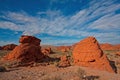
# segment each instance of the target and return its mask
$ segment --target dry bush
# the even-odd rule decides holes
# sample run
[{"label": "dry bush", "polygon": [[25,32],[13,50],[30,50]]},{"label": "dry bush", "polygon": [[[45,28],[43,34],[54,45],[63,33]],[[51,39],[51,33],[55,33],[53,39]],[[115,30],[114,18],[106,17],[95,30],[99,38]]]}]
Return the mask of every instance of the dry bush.
[{"label": "dry bush", "polygon": [[0,72],[4,72],[7,71],[7,70],[5,66],[0,66]]},{"label": "dry bush", "polygon": [[60,76],[56,76],[52,77],[48,76],[43,79],[41,80],[62,80]]},{"label": "dry bush", "polygon": [[5,55],[11,51],[7,50],[0,50],[0,58],[4,56]]},{"label": "dry bush", "polygon": [[83,80],[84,76],[86,76],[86,74],[85,70],[84,70],[80,68],[78,68],[77,73],[78,76],[80,80]]}]

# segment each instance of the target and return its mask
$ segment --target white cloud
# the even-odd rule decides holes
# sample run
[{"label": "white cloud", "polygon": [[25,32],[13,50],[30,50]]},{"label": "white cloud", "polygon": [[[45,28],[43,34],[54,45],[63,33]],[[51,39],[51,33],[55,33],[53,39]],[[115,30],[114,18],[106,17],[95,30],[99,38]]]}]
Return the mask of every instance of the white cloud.
[{"label": "white cloud", "polygon": [[25,23],[36,22],[37,20],[37,18],[33,17],[26,13],[26,12],[23,11],[19,13],[11,12],[7,12],[5,17],[7,18],[5,19],[9,19],[16,22]]},{"label": "white cloud", "polygon": [[42,41],[42,43],[40,44],[45,45],[49,45],[47,44],[52,45],[70,45],[75,44],[73,43],[80,41],[75,39],[70,40],[66,39],[65,41],[65,39],[63,40],[57,39],[59,40],[51,39],[51,41],[48,37],[48,40]]},{"label": "white cloud", "polygon": [[95,29],[108,30],[120,30],[120,14],[109,14],[107,15],[106,15],[100,18],[94,22],[89,26],[89,30],[90,28]]},{"label": "white cloud", "polygon": [[[7,12],[2,15],[4,16],[0,16],[0,17],[8,21],[0,21],[0,28],[6,29],[10,29],[16,31],[21,31],[24,33],[22,34],[32,35],[36,34],[45,33],[52,35],[61,36],[75,36],[79,38],[79,37],[84,36],[82,37],[89,36],[94,36],[96,37],[102,42],[108,41],[108,39],[113,39],[113,37],[117,36],[118,37],[113,40],[113,44],[115,42],[114,40],[116,40],[120,39],[119,34],[118,36],[117,32],[120,31],[120,14],[116,14],[115,11],[120,9],[120,4],[118,3],[114,3],[114,1],[112,0],[102,0],[98,2],[95,0],[94,1],[92,0],[90,4],[88,5],[91,6],[87,8],[79,11],[74,14],[75,15],[69,16],[64,16],[60,10],[53,10],[55,11],[50,10],[50,9],[45,12],[38,12],[36,16],[32,16],[23,11],[18,13],[19,12]],[[96,28],[99,32],[92,30],[95,30]],[[104,36],[104,40],[100,38]],[[53,1],[54,3],[54,0]]]},{"label": "white cloud", "polygon": [[7,29],[16,30],[20,29],[17,27],[19,26],[11,22],[5,21],[1,21],[0,24],[0,28]]}]

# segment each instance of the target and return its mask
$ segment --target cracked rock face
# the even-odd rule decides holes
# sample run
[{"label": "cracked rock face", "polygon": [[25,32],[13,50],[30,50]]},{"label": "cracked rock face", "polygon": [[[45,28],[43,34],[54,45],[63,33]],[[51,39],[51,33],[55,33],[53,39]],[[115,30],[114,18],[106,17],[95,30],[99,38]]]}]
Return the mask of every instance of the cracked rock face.
[{"label": "cracked rock face", "polygon": [[88,67],[90,67],[96,69],[103,70],[111,72],[114,72],[112,68],[109,63],[109,61],[106,56],[101,49],[98,42],[95,38],[96,37],[88,37],[82,40],[78,43],[77,44],[74,48],[73,50],[73,54],[74,64],[77,65]]}]

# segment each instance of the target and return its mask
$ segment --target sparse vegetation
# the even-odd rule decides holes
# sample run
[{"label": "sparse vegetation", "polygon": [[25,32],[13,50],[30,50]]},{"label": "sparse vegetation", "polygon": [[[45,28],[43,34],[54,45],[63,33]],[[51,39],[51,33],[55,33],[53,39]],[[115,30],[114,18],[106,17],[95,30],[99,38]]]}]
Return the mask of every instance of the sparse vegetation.
[{"label": "sparse vegetation", "polygon": [[83,80],[84,77],[86,77],[86,74],[85,70],[84,70],[80,68],[78,68],[77,73],[78,76],[80,80]]},{"label": "sparse vegetation", "polygon": [[102,52],[107,53],[113,53],[118,51],[120,50],[105,50]]},{"label": "sparse vegetation", "polygon": [[41,80],[62,80],[60,76],[56,76],[52,77],[48,76],[43,79]]},{"label": "sparse vegetation", "polygon": [[0,72],[4,72],[7,71],[5,66],[0,66]]},{"label": "sparse vegetation", "polygon": [[0,58],[1,58],[5,55],[11,51],[7,50],[0,50]]}]

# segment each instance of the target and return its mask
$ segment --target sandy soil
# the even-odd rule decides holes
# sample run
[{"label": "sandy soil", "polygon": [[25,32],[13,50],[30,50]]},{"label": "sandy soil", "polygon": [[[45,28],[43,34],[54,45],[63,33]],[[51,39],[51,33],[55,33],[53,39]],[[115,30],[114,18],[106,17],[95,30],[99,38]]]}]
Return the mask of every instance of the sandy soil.
[{"label": "sandy soil", "polygon": [[[83,78],[84,74],[87,78],[87,80],[120,80],[120,56],[117,56],[115,55],[116,51],[104,51],[104,52],[108,57],[109,60],[114,62],[114,64],[117,69],[117,73],[110,73],[106,71],[102,71],[89,68],[77,66],[73,66],[73,65],[69,67],[64,68],[60,68],[56,66],[56,63],[58,62],[50,62],[52,63],[48,65],[40,64],[38,62],[38,64],[32,67],[31,66],[19,67],[11,67],[10,69],[9,65],[5,65],[7,66],[7,71],[3,72],[0,72],[0,80],[82,80],[81,78],[81,74]],[[55,52],[54,50],[55,54],[52,54],[48,56],[55,58],[56,57],[60,57],[62,55],[67,54],[67,53]],[[1,52],[1,57],[3,56],[2,54],[6,55],[6,51],[2,51],[4,52]],[[2,64],[0,61],[0,65],[3,64],[7,64],[6,62],[2,62]],[[86,74],[82,73],[85,72]],[[10,62],[7,63],[10,64]],[[83,80],[85,80],[84,78]]]},{"label": "sandy soil", "polygon": [[120,80],[120,74],[111,73],[104,71],[95,70],[95,69],[93,70],[90,68],[76,66],[72,66],[64,68],[59,68],[53,65],[48,65],[46,66],[42,65],[38,65],[40,66],[32,67],[23,67],[9,68],[8,71],[4,72],[0,72],[0,80],[81,80],[80,77],[79,73],[80,75],[81,73],[79,69],[81,69],[85,71],[86,72],[86,76],[90,79],[87,80]]}]

